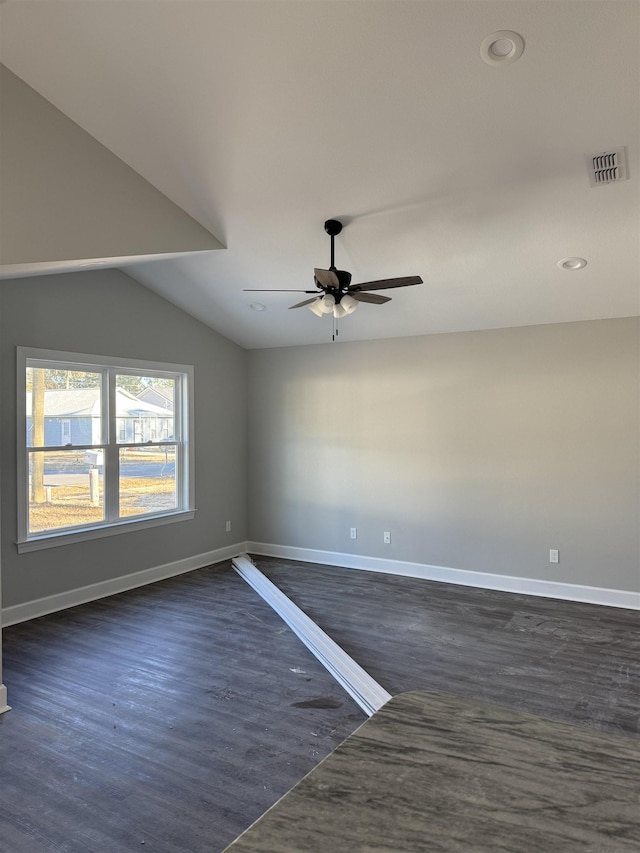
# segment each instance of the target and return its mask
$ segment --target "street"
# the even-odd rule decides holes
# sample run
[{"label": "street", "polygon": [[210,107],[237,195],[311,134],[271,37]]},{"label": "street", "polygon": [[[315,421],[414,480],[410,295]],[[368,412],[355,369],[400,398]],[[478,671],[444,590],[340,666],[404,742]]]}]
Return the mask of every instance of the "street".
[{"label": "street", "polygon": [[[151,479],[165,477],[172,480],[175,476],[175,461],[163,462],[154,462],[126,461],[120,465],[120,474],[122,478],[134,478]],[[82,472],[72,472],[65,471],[64,467],[47,464],[45,468],[44,479],[44,486],[57,486],[87,483],[89,470]],[[102,477],[102,468],[99,473]]]}]

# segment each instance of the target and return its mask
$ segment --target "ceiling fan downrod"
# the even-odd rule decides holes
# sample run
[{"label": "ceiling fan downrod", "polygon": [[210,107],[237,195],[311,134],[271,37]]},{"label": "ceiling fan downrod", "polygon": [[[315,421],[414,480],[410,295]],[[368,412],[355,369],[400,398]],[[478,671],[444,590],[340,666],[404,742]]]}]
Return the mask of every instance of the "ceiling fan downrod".
[{"label": "ceiling fan downrod", "polygon": [[341,221],[330,219],[324,222],[324,229],[331,239],[331,259],[330,268],[332,271],[336,271],[334,252],[334,237],[341,233],[343,227]]}]

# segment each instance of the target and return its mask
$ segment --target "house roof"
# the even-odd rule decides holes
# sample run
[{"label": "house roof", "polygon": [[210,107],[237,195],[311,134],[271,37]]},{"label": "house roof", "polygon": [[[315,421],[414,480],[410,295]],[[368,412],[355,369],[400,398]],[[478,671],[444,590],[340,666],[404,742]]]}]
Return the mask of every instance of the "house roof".
[{"label": "house roof", "polygon": [[[98,413],[99,395],[99,389],[60,389],[58,390],[45,390],[45,417],[88,417]],[[31,414],[32,404],[32,393],[27,390],[26,399],[27,414]]]},{"label": "house roof", "polygon": [[[88,417],[99,414],[99,389],[53,389],[45,391],[45,417],[69,418],[74,417]],[[141,400],[123,389],[116,389],[116,415],[121,418],[128,417],[171,417],[172,413],[161,407]],[[31,392],[27,392],[27,398],[26,403],[27,413],[31,413]]]},{"label": "house roof", "polygon": [[[340,218],[346,226],[336,242],[336,265],[352,272],[354,281],[421,274],[425,284],[392,292],[393,301],[383,306],[365,305],[339,323],[341,341],[638,315],[639,311],[639,9],[638,0],[490,0],[254,1],[242,2],[89,3],[69,0],[64,3],[8,2],[0,5],[3,63],[225,243],[228,249],[124,266],[133,277],[246,348],[330,342],[332,319],[315,317],[308,309],[287,310],[305,296],[277,289],[313,289],[313,268],[329,266],[329,240],[322,227],[326,218]],[[594,155],[625,148],[629,180],[591,187],[586,162]],[[518,61],[486,63],[480,55],[483,42],[502,29],[517,32],[525,42]],[[557,262],[574,255],[588,260],[582,270],[560,269]],[[248,293],[244,288],[268,288],[268,293]],[[258,301],[266,311],[249,310]]]},{"label": "house roof", "polygon": [[165,400],[169,403],[173,403],[174,395],[174,384],[167,386],[156,386],[144,388],[137,396],[141,400],[153,399],[157,397],[163,398]]}]

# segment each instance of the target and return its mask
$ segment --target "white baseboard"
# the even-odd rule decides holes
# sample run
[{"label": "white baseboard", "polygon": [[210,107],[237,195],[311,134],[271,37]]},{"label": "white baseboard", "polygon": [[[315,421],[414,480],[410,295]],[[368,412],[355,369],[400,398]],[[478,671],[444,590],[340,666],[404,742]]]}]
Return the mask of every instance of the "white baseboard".
[{"label": "white baseboard", "polygon": [[1,714],[11,709],[7,702],[7,690],[5,684],[0,684],[0,714]]},{"label": "white baseboard", "polygon": [[120,577],[89,585],[65,592],[37,599],[17,605],[7,607],[2,609],[2,623],[3,627],[15,624],[132,589],[229,559],[236,555],[247,551],[247,542],[241,542],[229,546]]},{"label": "white baseboard", "polygon": [[[239,554],[248,553],[327,565],[386,573],[461,585],[631,609],[640,609],[640,594],[633,591],[626,591],[469,571],[409,562],[404,562],[343,553],[254,542],[241,542],[229,546],[131,574],[16,605],[3,608],[1,623],[5,627],[125,591],[229,559]],[[0,710],[2,707],[2,696],[0,692]]]},{"label": "white baseboard", "polygon": [[335,552],[264,543],[250,542],[246,545],[248,553],[253,554],[398,575],[479,588],[602,605],[636,610],[640,609],[640,593],[636,592],[580,585],[544,580],[472,571],[410,562],[406,562]]}]

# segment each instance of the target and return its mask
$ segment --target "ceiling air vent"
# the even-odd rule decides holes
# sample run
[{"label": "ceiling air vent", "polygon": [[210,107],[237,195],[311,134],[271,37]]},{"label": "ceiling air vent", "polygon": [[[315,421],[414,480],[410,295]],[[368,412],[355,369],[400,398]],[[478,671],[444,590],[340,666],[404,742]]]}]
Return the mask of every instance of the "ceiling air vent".
[{"label": "ceiling air vent", "polygon": [[591,186],[598,186],[626,180],[628,176],[626,165],[626,148],[620,148],[599,153],[588,158],[590,182]]}]

